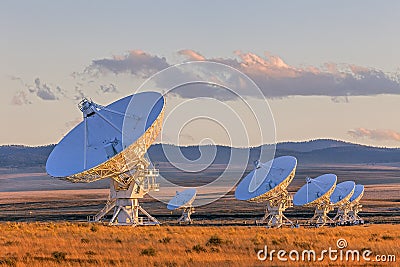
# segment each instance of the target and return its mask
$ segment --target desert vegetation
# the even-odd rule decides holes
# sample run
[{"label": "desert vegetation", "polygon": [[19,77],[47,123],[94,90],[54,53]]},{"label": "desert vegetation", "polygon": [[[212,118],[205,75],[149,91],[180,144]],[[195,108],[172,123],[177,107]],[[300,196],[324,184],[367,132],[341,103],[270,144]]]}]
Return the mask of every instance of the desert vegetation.
[{"label": "desert vegetation", "polygon": [[[371,250],[374,254],[396,255],[400,254],[400,225],[371,225],[329,228],[268,229],[264,227],[244,226],[226,226],[222,227],[200,226],[162,226],[140,227],[112,227],[98,224],[78,223],[2,223],[0,227],[1,234],[0,239],[0,266],[268,266],[286,266],[289,262],[281,262],[275,258],[273,262],[257,260],[257,252],[266,245],[271,249],[299,250],[312,249],[318,252],[330,247],[337,249],[336,241],[340,238],[346,239],[348,249]],[[327,259],[322,262],[300,262],[299,265],[313,266],[324,265],[328,263]],[[376,266],[377,262],[350,262],[350,266],[359,265],[365,265]],[[332,264],[343,266],[342,262],[333,262]],[[391,266],[387,263],[383,266]]]}]

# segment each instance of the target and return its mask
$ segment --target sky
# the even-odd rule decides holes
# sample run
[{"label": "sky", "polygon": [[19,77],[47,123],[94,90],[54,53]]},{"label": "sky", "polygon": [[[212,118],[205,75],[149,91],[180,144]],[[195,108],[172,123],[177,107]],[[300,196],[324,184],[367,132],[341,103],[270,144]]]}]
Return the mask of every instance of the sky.
[{"label": "sky", "polygon": [[[331,138],[375,146],[400,147],[400,37],[398,33],[400,1],[252,1],[222,1],[189,3],[185,1],[151,1],[141,3],[134,1],[2,1],[0,12],[0,31],[2,35],[0,43],[0,113],[0,144],[42,145],[57,142],[81,120],[82,115],[76,106],[83,96],[89,97],[99,104],[107,104],[132,93],[148,78],[170,66],[187,61],[208,60],[233,67],[253,80],[259,88],[265,100],[247,91],[242,91],[249,102],[269,106],[275,121],[275,141],[298,141],[322,138]],[[229,144],[227,133],[208,122],[193,123],[182,131],[180,144],[188,144],[209,138],[220,144]],[[239,101],[201,87],[183,88],[167,96],[168,113],[174,106],[193,98],[218,95],[220,103],[228,103],[240,110]],[[250,142],[238,142],[233,145],[258,145],[265,140],[257,138],[258,131],[250,131]]]}]

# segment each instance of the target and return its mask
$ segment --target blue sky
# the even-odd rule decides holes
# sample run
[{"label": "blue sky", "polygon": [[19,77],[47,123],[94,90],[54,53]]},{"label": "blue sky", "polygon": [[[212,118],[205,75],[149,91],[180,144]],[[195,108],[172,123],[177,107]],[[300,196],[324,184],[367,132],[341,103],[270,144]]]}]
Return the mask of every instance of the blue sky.
[{"label": "blue sky", "polygon": [[[0,12],[0,31],[3,37],[0,43],[0,83],[3,88],[0,102],[2,115],[0,122],[8,128],[0,134],[0,144],[19,143],[34,145],[57,142],[70,127],[78,121],[79,114],[75,107],[77,100],[72,97],[64,99],[61,94],[53,100],[43,99],[35,86],[35,80],[39,78],[41,89],[45,85],[52,90],[58,87],[66,94],[72,95],[78,84],[85,95],[93,94],[101,85],[115,84],[119,89],[119,94],[95,95],[99,102],[108,103],[130,92],[131,88],[140,84],[142,80],[131,73],[107,74],[97,78],[91,86],[71,77],[71,73],[81,73],[93,64],[93,60],[109,59],[115,56],[124,57],[133,50],[141,50],[152,58],[165,58],[168,65],[183,62],[181,50],[192,50],[207,59],[221,59],[224,63],[233,58],[245,64],[251,54],[271,62],[265,52],[277,57],[293,70],[300,70],[300,77],[308,77],[315,72],[307,69],[318,68],[334,76],[337,68],[343,74],[352,66],[363,68],[362,75],[386,75],[382,80],[389,81],[380,85],[377,79],[366,79],[361,83],[343,83],[338,94],[325,91],[312,92],[306,91],[309,80],[304,79],[301,93],[277,93],[269,100],[277,125],[277,141],[334,138],[381,146],[400,146],[400,126],[397,118],[400,113],[398,106],[400,91],[398,84],[400,68],[400,37],[398,33],[400,1],[253,1],[224,1],[189,3],[185,1],[160,1],[141,3],[130,1],[2,1]],[[302,118],[293,124],[291,114],[295,114]],[[13,101],[22,94],[27,97],[26,101]],[[332,63],[337,67],[327,70],[326,63]],[[282,71],[285,78],[289,77],[286,66]],[[352,69],[352,75],[358,77],[361,73]],[[253,69],[241,69],[248,75]],[[260,87],[265,86],[264,81],[259,79]],[[31,131],[23,131],[24,127],[30,127]],[[369,86],[362,92],[365,83]],[[241,51],[240,56],[234,51]]]}]

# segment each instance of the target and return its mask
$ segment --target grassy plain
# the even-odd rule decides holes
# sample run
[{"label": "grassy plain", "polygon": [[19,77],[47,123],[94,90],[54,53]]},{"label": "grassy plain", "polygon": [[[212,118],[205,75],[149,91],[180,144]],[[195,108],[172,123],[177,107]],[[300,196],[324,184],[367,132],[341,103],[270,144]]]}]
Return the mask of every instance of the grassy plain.
[{"label": "grassy plain", "polygon": [[[299,266],[353,266],[357,265],[380,266],[399,266],[400,259],[393,263],[328,261],[318,262],[280,262],[275,256],[273,261],[258,261],[255,253],[267,244],[269,250],[301,250],[313,249],[318,253],[330,247],[336,249],[336,241],[343,237],[348,243],[348,249],[373,250],[373,256],[379,254],[400,256],[400,224],[389,224],[400,221],[399,196],[400,189],[399,176],[399,167],[383,166],[307,166],[298,170],[296,177],[290,186],[289,191],[294,194],[304,182],[304,177],[308,175],[314,177],[321,174],[330,172],[337,173],[340,180],[354,180],[367,186],[361,203],[364,207],[361,215],[365,220],[376,224],[360,226],[330,228],[268,229],[254,226],[255,221],[264,215],[265,204],[240,201],[235,199],[232,192],[214,203],[198,208],[193,216],[194,226],[170,226],[180,216],[179,212],[170,213],[165,204],[147,196],[141,202],[144,208],[162,222],[163,226],[151,227],[111,227],[103,225],[85,223],[86,215],[94,215],[103,207],[108,196],[108,180],[90,184],[73,184],[51,178],[39,170],[0,170],[0,266],[203,266],[286,266],[290,263]],[[313,210],[308,208],[292,207],[284,213],[292,220],[306,220],[312,216]]]},{"label": "grassy plain", "polygon": [[[337,249],[337,239],[344,238],[347,242],[347,249],[363,251],[367,249],[373,251],[372,257],[378,254],[400,256],[400,225],[371,225],[329,228],[268,229],[264,227],[234,226],[211,227],[207,226],[161,226],[139,227],[112,227],[98,224],[78,223],[1,223],[0,228],[0,265],[9,266],[203,266],[287,266],[288,262],[280,262],[275,256],[273,261],[261,261],[257,260],[256,252],[267,245],[269,250],[273,249],[277,250],[282,249],[288,251],[295,249],[299,251],[313,249],[319,256],[320,251],[330,248]],[[290,262],[298,266],[356,266],[360,265],[375,266],[399,266],[395,263],[359,262],[342,262],[338,261],[330,262],[326,256],[324,262]]]}]

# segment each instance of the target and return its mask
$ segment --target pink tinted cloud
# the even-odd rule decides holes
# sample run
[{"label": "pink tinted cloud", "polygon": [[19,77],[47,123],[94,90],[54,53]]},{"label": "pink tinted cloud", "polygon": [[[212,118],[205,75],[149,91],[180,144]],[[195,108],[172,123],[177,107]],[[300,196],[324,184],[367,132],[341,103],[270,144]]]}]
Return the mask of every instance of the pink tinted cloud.
[{"label": "pink tinted cloud", "polygon": [[[365,67],[347,64],[327,63],[320,67],[315,66],[297,67],[289,64],[281,57],[267,53],[260,55],[248,52],[234,51],[235,57],[227,57],[207,58],[197,51],[189,49],[185,49],[176,52],[191,61],[211,61],[225,64],[239,70],[253,79],[266,97],[277,98],[292,96],[330,96],[334,102],[348,102],[351,96],[358,96],[388,94],[400,95],[400,73],[390,75],[378,70]],[[111,58],[93,60],[91,65],[85,70],[94,76],[108,73],[126,73],[145,78],[171,65],[166,58],[150,54],[140,50],[132,50],[126,55],[116,55]]]},{"label": "pink tinted cloud", "polygon": [[400,143],[400,133],[392,130],[372,129],[361,128],[357,128],[352,130],[348,131],[348,134],[356,138],[367,138],[376,140],[393,141],[399,141]]},{"label": "pink tinted cloud", "polygon": [[[310,96],[315,95],[330,96],[335,100],[342,99],[343,96],[346,101],[334,101],[337,102],[348,102],[348,97],[353,96],[388,94],[400,94],[400,84],[398,80],[399,74],[394,74],[395,78],[381,71],[365,67],[355,65],[331,63],[326,63],[320,68],[315,66],[299,67],[292,66],[284,61],[281,57],[267,53],[262,56],[252,53],[239,51],[235,51],[236,59],[228,58],[205,58],[205,60],[213,61],[222,63],[238,69],[253,79],[267,97],[282,97],[296,95]],[[185,54],[189,55],[191,50],[186,50]]]},{"label": "pink tinted cloud", "polygon": [[181,55],[185,56],[191,61],[204,61],[205,59],[206,58],[199,53],[193,50],[187,49],[183,50],[178,51],[178,54]]}]

